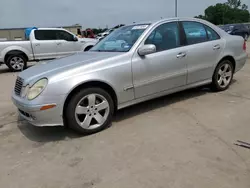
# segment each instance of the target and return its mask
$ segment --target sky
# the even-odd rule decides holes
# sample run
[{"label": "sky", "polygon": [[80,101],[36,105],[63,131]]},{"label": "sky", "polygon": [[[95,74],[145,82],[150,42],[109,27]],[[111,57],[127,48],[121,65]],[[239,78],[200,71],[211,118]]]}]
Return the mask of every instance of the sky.
[{"label": "sky", "polygon": [[[0,0],[0,28],[32,27],[30,26],[42,27],[65,26],[79,24],[83,26],[83,28],[94,27],[112,27],[118,24],[127,24],[135,22],[144,21],[156,20],[161,18],[174,17],[175,13],[175,0],[99,0],[22,0]],[[227,1],[225,0],[178,0],[178,16],[185,17],[192,17],[204,13],[204,11],[208,6]],[[250,8],[250,0],[242,0],[242,3],[247,4]]]}]

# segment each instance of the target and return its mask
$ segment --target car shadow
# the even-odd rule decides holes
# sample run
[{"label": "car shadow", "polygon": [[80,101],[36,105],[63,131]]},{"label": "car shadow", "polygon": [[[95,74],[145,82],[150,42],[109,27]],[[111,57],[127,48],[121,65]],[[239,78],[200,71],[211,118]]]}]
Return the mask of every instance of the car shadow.
[{"label": "car shadow", "polygon": [[10,69],[6,66],[5,65],[1,65],[0,70],[0,74],[6,73],[10,73]]},{"label": "car shadow", "polygon": [[[6,65],[1,65],[0,68],[0,74],[9,73],[14,73],[16,72],[12,72]],[[34,65],[29,65],[28,64],[27,69],[33,66]],[[18,71],[17,73],[19,73]]]},{"label": "car shadow", "polygon": [[[113,121],[118,122],[144,113],[160,108],[182,101],[197,97],[204,95],[208,93],[213,93],[213,91],[208,87],[210,86],[199,86],[201,87],[194,88],[187,90],[182,91],[172,94],[161,97],[137,104],[117,111],[113,119]],[[231,86],[238,82],[236,81],[238,80],[233,79],[231,85]]]},{"label": "car shadow", "polygon": [[[191,89],[166,96],[155,99],[125,108],[120,110],[114,115],[113,122],[119,122],[125,119],[133,117],[156,109],[161,108],[176,102],[187,100],[191,98],[195,98],[208,93],[212,91],[204,86],[199,88]],[[53,127],[36,127],[21,119],[18,123],[18,127],[23,135],[32,141],[42,143],[73,139],[83,137],[83,135],[76,133],[78,132],[73,131],[66,127],[59,126]]]},{"label": "car shadow", "polygon": [[[175,103],[204,95],[213,92],[207,87],[204,86],[200,87],[183,91],[173,94],[154,99],[134,105],[117,111],[113,118],[113,122],[119,122],[132,117],[154,110],[160,108],[165,107],[174,103]],[[73,139],[77,138],[84,137],[84,136],[66,127],[61,126],[53,127],[36,127],[23,120],[18,120],[18,127],[24,136],[28,138],[29,140],[42,143]],[[238,81],[232,80],[232,85]]]},{"label": "car shadow", "polygon": [[24,120],[20,120],[22,121],[18,121],[18,127],[22,134],[27,138],[32,141],[39,142],[43,142],[41,143],[48,142],[52,142],[66,140],[82,137],[83,136],[79,134],[68,128],[63,126],[43,127],[37,127],[30,124],[26,121]]},{"label": "car shadow", "polygon": [[120,110],[115,114],[113,122],[114,121],[119,122],[132,117],[135,116],[152,111],[159,108],[165,107],[174,103],[175,103],[204,95],[212,92],[209,88],[205,87],[198,87],[200,88],[196,88],[183,91],[165,96],[137,104]]}]

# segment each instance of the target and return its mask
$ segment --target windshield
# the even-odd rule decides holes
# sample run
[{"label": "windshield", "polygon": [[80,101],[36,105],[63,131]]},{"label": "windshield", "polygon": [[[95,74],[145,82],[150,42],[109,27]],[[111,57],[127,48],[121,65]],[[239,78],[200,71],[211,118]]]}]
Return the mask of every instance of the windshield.
[{"label": "windshield", "polygon": [[133,46],[138,39],[146,29],[149,25],[133,25],[131,26],[125,26],[114,31],[109,35],[102,40],[89,51],[112,52],[128,52]]}]

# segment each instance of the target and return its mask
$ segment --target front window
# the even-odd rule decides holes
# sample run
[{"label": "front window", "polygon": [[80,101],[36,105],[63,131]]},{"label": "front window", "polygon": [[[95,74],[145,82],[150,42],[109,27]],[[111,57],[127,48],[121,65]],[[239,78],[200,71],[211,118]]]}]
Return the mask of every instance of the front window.
[{"label": "front window", "polygon": [[126,26],[118,29],[114,31],[109,35],[102,40],[91,49],[90,51],[109,52],[128,52],[133,46],[138,39],[142,34],[148,27],[150,25],[146,24],[143,24],[145,25],[138,25]]},{"label": "front window", "polygon": [[146,38],[145,44],[154,44],[156,47],[156,52],[158,52],[173,49],[179,47],[180,45],[179,28],[177,22],[174,22],[170,23],[165,23],[159,26],[151,33],[147,39]]},{"label": "front window", "polygon": [[74,41],[74,36],[71,34],[65,31],[59,30],[57,31],[56,32],[56,39],[59,40]]}]

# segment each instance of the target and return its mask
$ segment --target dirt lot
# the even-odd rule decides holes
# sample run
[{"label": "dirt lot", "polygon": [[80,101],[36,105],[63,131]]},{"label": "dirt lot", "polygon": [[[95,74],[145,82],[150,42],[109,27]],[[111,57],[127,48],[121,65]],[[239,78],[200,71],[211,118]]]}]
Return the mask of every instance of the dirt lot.
[{"label": "dirt lot", "polygon": [[220,93],[214,93],[206,89],[194,89],[151,101],[128,108],[118,112],[111,128],[94,135],[83,137],[61,127],[43,128],[34,127],[23,121],[18,120],[16,110],[10,99],[10,94],[16,77],[15,73],[9,73],[5,67],[0,67],[0,90],[0,188],[133,188],[233,188],[237,187],[244,188],[250,188],[250,150],[245,148],[234,145],[238,139],[250,143],[250,58],[246,65],[240,72],[236,74],[232,85],[228,91]]}]

